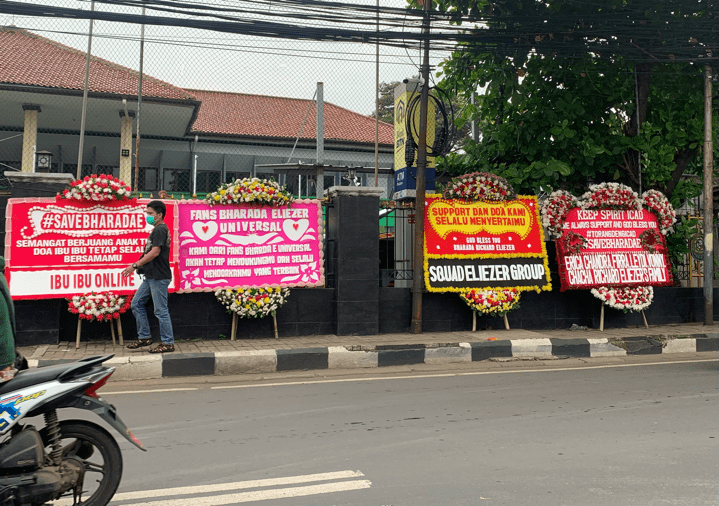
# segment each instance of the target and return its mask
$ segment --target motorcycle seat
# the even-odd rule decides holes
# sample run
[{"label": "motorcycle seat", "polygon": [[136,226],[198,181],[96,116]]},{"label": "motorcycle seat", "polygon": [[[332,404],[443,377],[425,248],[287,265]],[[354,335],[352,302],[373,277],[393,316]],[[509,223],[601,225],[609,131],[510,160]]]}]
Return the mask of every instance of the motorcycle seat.
[{"label": "motorcycle seat", "polygon": [[69,380],[76,375],[87,370],[113,357],[115,355],[97,355],[99,356],[88,357],[74,362],[24,370],[17,373],[14,378],[0,385],[0,397],[13,392],[42,383],[56,380],[61,381]]}]

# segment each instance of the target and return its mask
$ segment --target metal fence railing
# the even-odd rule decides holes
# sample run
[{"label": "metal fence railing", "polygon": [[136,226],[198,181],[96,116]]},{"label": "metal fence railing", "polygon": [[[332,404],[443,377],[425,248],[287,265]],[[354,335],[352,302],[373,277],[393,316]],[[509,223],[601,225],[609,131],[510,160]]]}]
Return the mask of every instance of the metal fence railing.
[{"label": "metal fence railing", "polygon": [[412,286],[413,270],[413,245],[416,219],[414,206],[413,202],[382,201],[379,212],[380,262],[380,287],[388,287],[407,288]]}]

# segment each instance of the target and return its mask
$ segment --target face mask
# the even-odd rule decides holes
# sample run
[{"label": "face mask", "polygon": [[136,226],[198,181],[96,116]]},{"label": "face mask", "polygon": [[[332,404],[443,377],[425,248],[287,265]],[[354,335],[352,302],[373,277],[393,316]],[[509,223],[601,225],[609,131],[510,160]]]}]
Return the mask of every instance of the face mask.
[{"label": "face mask", "polygon": [[150,225],[154,225],[155,221],[155,218],[152,216],[146,216],[146,222]]}]

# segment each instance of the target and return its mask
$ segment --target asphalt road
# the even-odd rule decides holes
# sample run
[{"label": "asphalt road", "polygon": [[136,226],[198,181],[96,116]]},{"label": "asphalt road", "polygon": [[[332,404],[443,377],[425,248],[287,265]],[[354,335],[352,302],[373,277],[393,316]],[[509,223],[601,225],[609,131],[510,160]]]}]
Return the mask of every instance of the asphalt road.
[{"label": "asphalt road", "polygon": [[618,366],[606,361],[565,361],[549,364],[518,362],[501,368],[476,366],[444,371],[427,369],[411,375],[402,370],[310,379],[279,375],[259,381],[225,378],[222,382],[188,381],[106,386],[103,391],[148,450],[144,454],[121,439],[126,468],[114,505],[192,506],[234,504],[312,506],[579,505],[715,505],[719,503],[719,398],[719,365],[714,354],[704,354],[705,361],[667,363],[657,358],[636,359]]}]

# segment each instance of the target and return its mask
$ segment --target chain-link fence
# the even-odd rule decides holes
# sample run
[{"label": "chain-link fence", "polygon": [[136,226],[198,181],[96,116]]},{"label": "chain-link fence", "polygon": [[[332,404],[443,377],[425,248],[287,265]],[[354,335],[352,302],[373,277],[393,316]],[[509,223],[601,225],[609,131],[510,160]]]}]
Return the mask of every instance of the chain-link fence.
[{"label": "chain-link fence", "polygon": [[[394,133],[392,124],[374,121],[377,82],[395,82],[417,74],[421,56],[416,42],[370,43],[312,40],[304,34],[360,25],[369,31],[393,29],[416,33],[420,20],[400,15],[406,4],[399,0],[391,2],[393,11],[370,12],[375,2],[363,0],[333,14],[309,5],[234,0],[218,4],[209,0],[185,3],[123,0],[118,1],[42,0],[43,9],[36,8],[37,16],[0,14],[0,107],[0,169],[34,171],[40,151],[50,155],[49,172],[78,174],[107,174],[115,175],[146,196],[164,190],[175,197],[206,194],[223,182],[245,177],[270,178],[288,186],[297,196],[321,196],[324,189],[336,185],[378,185],[386,188],[385,199],[392,196]],[[236,20],[238,26],[259,26],[269,37],[261,37],[254,28],[244,33],[227,33],[196,27],[138,24],[143,20],[190,25],[201,15]],[[70,9],[88,13],[92,8],[96,21],[63,17]],[[272,23],[296,24],[297,31],[273,33]],[[447,52],[434,52],[431,62],[436,65]],[[375,148],[379,173],[375,184]],[[87,100],[82,99],[87,77]]]}]

